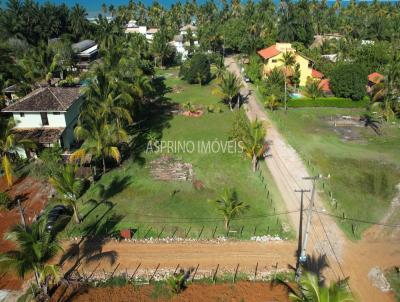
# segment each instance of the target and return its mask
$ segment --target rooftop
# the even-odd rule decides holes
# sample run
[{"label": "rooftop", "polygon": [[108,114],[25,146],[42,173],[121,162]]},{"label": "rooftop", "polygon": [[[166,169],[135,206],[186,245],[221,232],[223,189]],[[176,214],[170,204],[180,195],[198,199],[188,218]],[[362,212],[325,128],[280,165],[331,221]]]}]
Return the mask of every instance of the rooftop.
[{"label": "rooftop", "polygon": [[47,112],[51,111],[62,112],[67,111],[70,106],[80,97],[79,87],[44,87],[35,90],[24,97],[20,99],[16,102],[7,107],[2,110],[4,112]]},{"label": "rooftop", "polygon": [[44,144],[49,144],[57,142],[63,132],[65,128],[59,127],[61,128],[40,127],[42,128],[12,128],[12,132],[18,140],[21,139],[26,139],[31,141],[35,143]]},{"label": "rooftop", "polygon": [[324,76],[324,74],[314,69],[312,69],[311,74],[312,77],[322,79]]},{"label": "rooftop", "polygon": [[375,84],[380,82],[384,77],[383,75],[377,72],[374,72],[368,75],[368,81],[373,83]]},{"label": "rooftop", "polygon": [[268,59],[273,57],[279,54],[280,54],[280,52],[276,47],[276,45],[273,45],[271,46],[258,51],[257,53],[264,59]]},{"label": "rooftop", "polygon": [[197,31],[197,27],[193,25],[189,24],[188,25],[184,25],[184,26],[180,28],[180,31],[188,31],[190,29],[192,31]]},{"label": "rooftop", "polygon": [[72,48],[75,53],[79,53],[84,51],[96,45],[96,42],[92,40],[84,40],[77,43],[72,44]]},{"label": "rooftop", "polygon": [[149,34],[154,34],[160,30],[157,28],[149,28],[146,33]]}]

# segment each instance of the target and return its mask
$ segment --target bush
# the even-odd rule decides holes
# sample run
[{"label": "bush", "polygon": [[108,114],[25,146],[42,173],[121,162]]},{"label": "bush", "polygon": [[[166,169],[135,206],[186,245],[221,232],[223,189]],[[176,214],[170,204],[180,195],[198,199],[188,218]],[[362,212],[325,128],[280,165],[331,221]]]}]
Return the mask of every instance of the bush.
[{"label": "bush", "polygon": [[362,100],[356,101],[352,100],[348,98],[328,97],[322,97],[320,98],[314,98],[316,99],[309,98],[293,99],[288,102],[288,106],[296,108],[303,107],[326,107],[347,108],[363,108],[367,106],[369,102],[369,98],[365,96]]},{"label": "bush", "polygon": [[205,54],[200,53],[196,53],[191,59],[186,61],[185,63],[181,65],[180,72],[180,76],[191,84],[199,83],[200,84],[204,84],[208,83],[211,79],[210,62],[208,58]]},{"label": "bush", "polygon": [[353,100],[358,100],[362,98],[366,92],[367,78],[367,72],[363,66],[358,64],[350,63],[343,63],[334,67],[331,73],[330,84],[332,91],[336,96],[344,98],[350,98]]},{"label": "bush", "polygon": [[12,205],[13,201],[12,200],[6,193],[2,192],[0,192],[0,210],[3,209],[10,209]]},{"label": "bush", "polygon": [[38,158],[34,163],[30,172],[34,176],[43,179],[47,179],[52,176],[60,172],[63,168],[62,157],[61,158],[62,150],[60,147],[53,147],[51,148],[47,148],[43,150],[40,154]]}]

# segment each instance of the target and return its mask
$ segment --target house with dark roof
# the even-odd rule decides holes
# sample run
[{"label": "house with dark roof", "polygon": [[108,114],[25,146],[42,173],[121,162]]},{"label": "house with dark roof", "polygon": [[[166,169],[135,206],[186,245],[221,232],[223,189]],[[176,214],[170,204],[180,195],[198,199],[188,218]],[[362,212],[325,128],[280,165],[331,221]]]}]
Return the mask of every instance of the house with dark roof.
[{"label": "house with dark roof", "polygon": [[298,52],[292,47],[291,43],[277,43],[267,48],[262,49],[257,52],[259,56],[263,59],[264,66],[263,67],[263,75],[265,76],[269,74],[273,68],[282,68],[283,64],[282,59],[284,53],[289,52],[293,53],[295,58],[296,64],[298,64],[300,68],[300,86],[305,86],[309,78],[316,78],[323,79],[323,74],[318,71],[314,69],[314,62],[310,59],[306,57],[302,54]]},{"label": "house with dark roof", "polygon": [[88,67],[90,63],[91,62],[97,58],[98,54],[98,46],[95,41],[91,40],[84,40],[77,43],[72,44],[71,46],[74,53],[74,55],[77,61],[77,66],[81,69],[88,69]]},{"label": "house with dark roof", "polygon": [[[43,87],[35,90],[2,110],[3,113],[12,114],[16,124],[12,131],[18,139],[27,139],[35,143],[39,150],[45,147],[50,147],[58,145],[67,150],[71,148],[74,140],[73,130],[74,130],[83,100],[79,91],[79,87]],[[34,155],[32,150],[21,150],[17,152],[23,157],[30,157]]]}]

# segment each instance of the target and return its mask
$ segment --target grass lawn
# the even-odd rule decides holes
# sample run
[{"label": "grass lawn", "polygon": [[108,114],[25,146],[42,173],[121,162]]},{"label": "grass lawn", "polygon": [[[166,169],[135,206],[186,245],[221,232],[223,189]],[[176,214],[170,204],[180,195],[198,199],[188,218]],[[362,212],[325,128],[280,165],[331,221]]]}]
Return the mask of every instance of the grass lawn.
[{"label": "grass lawn", "polygon": [[392,290],[394,294],[396,301],[400,301],[400,275],[398,271],[394,268],[387,271],[385,275],[389,282]]},{"label": "grass lawn", "polygon": [[[204,184],[204,189],[196,190],[191,182],[179,181],[157,181],[150,174],[149,163],[161,154],[143,153],[143,161],[126,160],[121,166],[109,172],[87,191],[83,199],[97,198],[100,186],[103,185],[107,190],[107,200],[114,202],[114,207],[109,210],[103,203],[94,209],[92,205],[82,204],[80,208],[83,215],[89,213],[81,225],[72,227],[66,231],[71,236],[77,235],[97,221],[101,221],[103,230],[108,232],[112,229],[133,228],[138,229],[137,237],[159,236],[164,237],[174,235],[178,237],[192,237],[211,238],[215,230],[215,237],[227,234],[223,227],[223,217],[208,200],[217,198],[225,188],[235,188],[240,199],[250,205],[250,209],[241,217],[232,222],[231,237],[248,238],[254,235],[279,234],[289,238],[293,234],[288,226],[284,215],[274,216],[274,212],[283,212],[281,198],[268,171],[264,169],[254,174],[251,170],[251,162],[238,153],[231,154],[220,152],[214,154],[197,152],[192,153],[180,153],[172,155],[183,162],[192,164],[195,178]],[[233,114],[222,103],[223,113],[206,113],[200,117],[189,117],[176,114],[169,122],[169,126],[163,130],[162,140],[183,141],[226,141],[233,121]],[[179,93],[170,93],[166,96],[173,102],[181,103],[187,100],[199,105],[215,104],[219,101],[211,94],[212,83],[206,86],[190,85],[177,78],[177,69],[162,70],[166,78],[166,86],[178,85],[184,89]]]},{"label": "grass lawn", "polygon": [[[350,140],[345,140],[343,134],[334,131],[334,126],[326,122],[334,116],[358,116],[363,113],[363,109],[311,108],[298,109],[290,109],[286,115],[283,110],[268,113],[271,118],[288,140],[291,145],[300,153],[312,174],[322,173],[324,176],[330,174],[331,178],[323,182],[323,188],[326,196],[327,204],[331,211],[340,216],[344,213],[346,217],[372,221],[379,221],[389,208],[390,203],[396,192],[395,186],[400,182],[400,130],[399,125],[383,125],[382,129],[383,135],[378,136],[371,129],[362,127],[352,127],[351,131],[357,135],[356,139]],[[359,238],[361,234],[369,225],[364,223],[338,219],[343,230],[352,238]],[[332,191],[333,199],[329,198]]]}]

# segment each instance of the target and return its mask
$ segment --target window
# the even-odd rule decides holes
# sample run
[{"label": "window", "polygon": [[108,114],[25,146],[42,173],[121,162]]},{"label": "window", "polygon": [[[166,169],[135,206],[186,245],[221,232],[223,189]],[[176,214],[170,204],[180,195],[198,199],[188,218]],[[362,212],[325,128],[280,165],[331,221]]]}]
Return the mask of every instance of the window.
[{"label": "window", "polygon": [[24,113],[20,113],[20,117],[24,117],[25,114]]},{"label": "window", "polygon": [[60,115],[60,112],[53,112],[53,115]]},{"label": "window", "polygon": [[47,114],[48,113],[40,113],[42,122],[43,127],[44,126],[49,125]]}]

